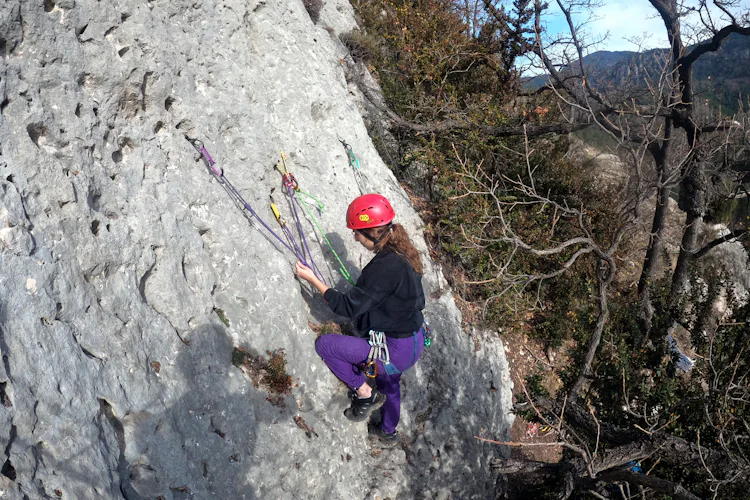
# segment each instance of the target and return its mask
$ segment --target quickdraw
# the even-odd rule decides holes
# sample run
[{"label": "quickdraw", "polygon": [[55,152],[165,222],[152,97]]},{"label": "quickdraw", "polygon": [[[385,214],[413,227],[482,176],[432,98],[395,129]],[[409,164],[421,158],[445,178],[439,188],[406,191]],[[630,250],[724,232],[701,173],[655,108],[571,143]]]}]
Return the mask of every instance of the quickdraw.
[{"label": "quickdraw", "polygon": [[206,165],[210,170],[212,174],[234,202],[241,208],[247,210],[255,220],[259,222],[272,236],[291,252],[305,265],[311,267],[300,253],[296,251],[267,224],[262,219],[247,201],[242,197],[238,191],[226,177],[223,168],[218,168],[216,163],[208,152],[201,140],[186,138],[200,154]]},{"label": "quickdraw", "polygon": [[283,167],[283,170],[280,168],[278,162],[276,167],[282,175],[283,183],[284,186],[293,190],[299,189],[299,185],[296,179],[288,170],[286,162],[286,157],[285,153],[281,151],[281,155]]},{"label": "quickdraw", "polygon": [[[324,211],[324,205],[318,199],[306,192],[301,190],[298,182],[292,173],[288,169],[286,161],[286,156],[282,150],[281,154],[283,169],[277,164],[276,167],[282,176],[282,183],[286,187],[290,197],[294,198],[295,202],[305,211],[315,226],[326,243],[339,264],[339,271],[349,284],[354,285],[355,283],[346,267],[323,230],[320,226],[317,219],[310,208],[310,204],[305,200],[311,200],[315,205],[320,214]],[[298,225],[300,224],[296,209],[293,203],[294,212]],[[305,247],[307,245],[305,240]]]},{"label": "quickdraw", "polygon": [[343,140],[339,139],[342,144],[347,152],[348,158],[349,158],[350,166],[357,172],[361,167],[358,160],[355,155],[351,146]]},{"label": "quickdraw", "polygon": [[281,154],[283,170],[277,162],[276,167],[282,175],[282,182],[286,189],[288,194],[299,236],[301,240],[302,244],[298,246],[292,236],[291,230],[286,234],[294,242],[294,246],[300,251],[297,255],[300,261],[304,262],[305,255],[309,256],[311,264],[311,268],[316,277],[324,283],[326,283],[320,271],[312,258],[312,254],[309,247],[297,210],[295,199],[295,192],[299,189],[299,185],[295,177],[289,172],[286,162],[286,156],[282,150]]},{"label": "quickdraw", "polygon": [[[375,378],[378,372],[377,361],[381,361],[386,369],[386,372],[390,374],[392,370],[389,370],[389,366],[395,368],[390,362],[390,354],[387,346],[385,333],[371,330],[369,332],[369,342],[370,348],[365,366],[365,374],[370,378]],[[370,371],[372,371],[372,375],[369,375]]]},{"label": "quickdraw", "polygon": [[369,332],[370,337],[368,342],[370,346],[370,350],[368,356],[368,361],[380,360],[384,363],[390,363],[390,356],[386,342],[386,336],[384,332],[379,332],[371,330]]},{"label": "quickdraw", "polygon": [[356,156],[353,151],[352,146],[347,143],[343,140],[339,139],[346,151],[348,159],[349,165],[352,169],[360,194],[366,194],[367,190],[365,184],[361,171],[361,166]]},{"label": "quickdraw", "polygon": [[362,370],[367,377],[372,379],[377,377],[378,371],[378,367],[376,361],[369,361],[362,364]]}]

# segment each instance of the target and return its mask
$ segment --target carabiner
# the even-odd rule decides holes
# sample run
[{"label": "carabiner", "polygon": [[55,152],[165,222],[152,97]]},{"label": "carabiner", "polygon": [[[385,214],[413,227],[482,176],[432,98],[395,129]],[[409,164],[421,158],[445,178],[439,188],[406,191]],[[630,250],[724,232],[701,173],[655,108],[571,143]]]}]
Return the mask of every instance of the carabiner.
[{"label": "carabiner", "polygon": [[373,360],[366,363],[363,366],[366,377],[372,379],[377,377],[378,371],[378,367],[376,361]]},{"label": "carabiner", "polygon": [[283,174],[283,185],[290,188],[295,191],[299,190],[299,187],[298,182],[291,172],[286,174]]},{"label": "carabiner", "polygon": [[223,177],[224,169],[215,167],[216,163],[211,156],[201,141],[197,139],[191,139],[186,136],[186,138],[198,151],[208,166],[213,172],[219,178]]}]

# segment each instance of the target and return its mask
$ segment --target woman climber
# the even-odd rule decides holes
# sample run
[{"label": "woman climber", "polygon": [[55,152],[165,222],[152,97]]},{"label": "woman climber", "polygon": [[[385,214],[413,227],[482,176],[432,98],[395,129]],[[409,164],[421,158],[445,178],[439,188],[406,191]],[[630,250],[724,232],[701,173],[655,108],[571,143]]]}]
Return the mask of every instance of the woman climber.
[{"label": "woman climber", "polygon": [[[346,220],[348,228],[354,230],[354,239],[375,255],[363,270],[355,286],[345,293],[329,288],[316,277],[312,270],[298,261],[295,273],[319,290],[333,312],[353,319],[358,332],[369,333],[371,339],[333,334],[320,336],[316,344],[316,351],[334,374],[352,389],[351,406],[343,412],[348,419],[357,422],[366,421],[372,412],[381,407],[381,423],[368,425],[368,433],[384,445],[391,446],[398,442],[397,426],[400,416],[400,379],[403,372],[410,368],[420,359],[425,343],[425,326],[421,310],[426,306],[421,282],[422,266],[419,254],[402,225],[393,223],[395,212],[386,198],[377,194],[366,194],[355,199],[348,207]],[[372,388],[367,382],[367,377],[376,379],[376,388]]]}]

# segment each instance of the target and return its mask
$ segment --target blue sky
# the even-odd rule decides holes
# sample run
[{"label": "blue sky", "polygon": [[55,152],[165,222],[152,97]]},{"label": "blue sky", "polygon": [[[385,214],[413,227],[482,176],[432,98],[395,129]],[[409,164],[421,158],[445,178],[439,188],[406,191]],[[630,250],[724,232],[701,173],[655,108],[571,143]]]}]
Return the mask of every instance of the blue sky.
[{"label": "blue sky", "polygon": [[[586,29],[591,35],[599,37],[609,35],[605,41],[590,51],[603,50],[617,51],[622,50],[638,51],[638,46],[628,40],[635,38],[645,40],[642,48],[647,49],[668,46],[663,23],[650,3],[646,0],[604,0],[601,7],[594,9],[594,17]],[[545,19],[547,26],[548,33],[567,32],[567,24],[555,1],[551,0],[549,9]],[[750,0],[738,0],[738,5],[732,12],[747,12],[750,8]],[[710,12],[716,24],[722,26],[727,23],[721,21],[718,9],[714,8]],[[683,25],[698,20],[697,15],[690,15],[683,21]],[[588,17],[580,14],[574,17],[574,21],[578,23],[583,22]],[[683,5],[690,6],[697,6],[698,2],[694,0],[686,0]]]}]

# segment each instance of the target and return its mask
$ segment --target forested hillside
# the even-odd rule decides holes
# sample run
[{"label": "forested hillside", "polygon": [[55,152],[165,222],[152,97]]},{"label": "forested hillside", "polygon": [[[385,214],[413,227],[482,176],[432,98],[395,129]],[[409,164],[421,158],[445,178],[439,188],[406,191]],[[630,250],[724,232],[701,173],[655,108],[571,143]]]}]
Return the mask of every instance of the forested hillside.
[{"label": "forested hillside", "polygon": [[[696,105],[702,107],[707,112],[729,116],[749,108],[750,88],[750,40],[746,37],[735,34],[729,36],[716,52],[707,54],[696,62],[693,69],[693,82],[695,86]],[[661,72],[661,63],[669,53],[667,49],[656,49],[643,52],[621,51],[613,52],[603,50],[592,52],[582,59],[592,75],[592,82],[604,89],[616,87],[638,80],[645,87],[649,75],[655,75]],[[535,77],[523,79],[524,85],[531,89],[538,89],[550,80],[547,75],[540,75]],[[576,72],[576,68],[574,63],[569,71]]]}]

